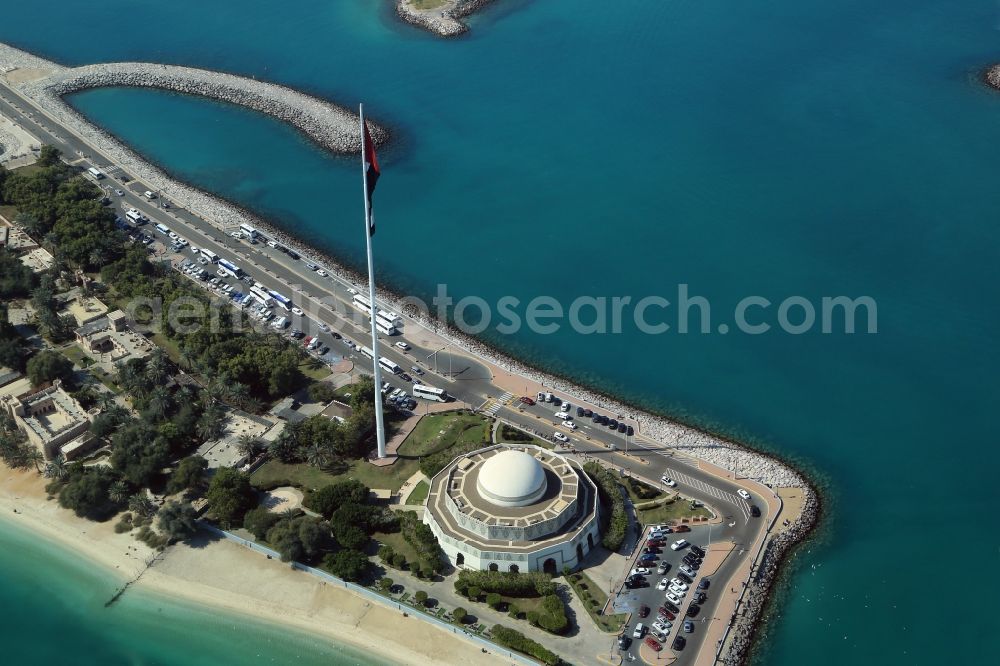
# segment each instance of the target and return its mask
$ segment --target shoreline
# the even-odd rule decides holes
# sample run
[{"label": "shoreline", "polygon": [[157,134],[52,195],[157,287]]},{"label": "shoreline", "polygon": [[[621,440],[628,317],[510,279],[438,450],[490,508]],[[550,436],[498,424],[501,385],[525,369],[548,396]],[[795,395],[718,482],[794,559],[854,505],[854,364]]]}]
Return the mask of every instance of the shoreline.
[{"label": "shoreline", "polygon": [[[401,614],[342,589],[331,586],[281,563],[245,550],[229,540],[200,543],[198,549],[178,544],[164,551],[166,555],[129,589],[128,595],[135,591],[209,610],[213,608],[254,620],[275,628],[286,627],[336,646],[345,646],[387,664],[421,665],[437,661],[449,663],[474,659],[478,662],[509,663],[498,654],[483,654],[478,646],[459,638],[450,639],[446,632],[410,615],[415,624],[401,626]],[[0,526],[9,523],[83,559],[124,582],[157,553],[127,533],[115,535],[112,521],[97,524],[78,517],[45,496],[46,480],[33,470],[12,470],[0,462]],[[437,632],[430,642],[428,632]]]},{"label": "shoreline", "polygon": [[[628,414],[640,424],[640,433],[648,440],[660,443],[691,457],[728,469],[736,455],[743,477],[758,481],[771,488],[789,486],[803,488],[809,510],[789,529],[768,541],[765,555],[767,576],[758,575],[751,585],[756,590],[752,598],[753,608],[736,618],[732,632],[734,636],[729,659],[738,663],[746,662],[759,632],[758,622],[791,549],[810,537],[822,516],[820,496],[815,486],[795,463],[779,459],[775,453],[761,450],[703,427],[686,424],[681,419],[665,417],[555,374],[535,368],[482,341],[414,313],[414,306],[399,302],[402,297],[392,289],[378,288],[378,297],[398,310],[429,333],[455,345],[458,350],[486,364],[496,377],[496,371],[518,376],[569,396],[578,404],[584,402],[620,414]],[[216,195],[211,195],[174,178],[109,133],[74,111],[73,121],[65,125],[111,161],[126,167],[135,178],[151,185],[162,181],[169,187],[157,187],[175,201],[221,229],[249,222],[305,258],[320,259],[325,268],[341,279],[356,285],[368,282],[358,272],[308,245],[270,221]],[[25,95],[47,113],[59,117],[38,100]],[[24,95],[24,90],[11,85],[12,89]],[[212,212],[206,213],[198,205],[205,205]],[[63,99],[61,106],[71,108]]]}]

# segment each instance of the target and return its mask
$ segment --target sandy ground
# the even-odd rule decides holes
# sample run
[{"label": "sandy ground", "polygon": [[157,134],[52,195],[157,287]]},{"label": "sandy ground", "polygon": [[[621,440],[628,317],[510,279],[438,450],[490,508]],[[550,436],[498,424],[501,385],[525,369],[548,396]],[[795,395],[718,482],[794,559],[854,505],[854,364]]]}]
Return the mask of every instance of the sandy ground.
[{"label": "sandy ground", "polygon": [[[367,600],[243,548],[232,542],[219,540],[171,547],[163,558],[135,585],[159,594],[249,615],[261,620],[287,625],[369,652],[392,664],[463,663],[509,663],[496,654],[483,654],[480,648],[411,615],[404,618],[402,612]],[[81,520],[45,497],[45,481],[36,472],[13,471],[0,464],[0,514],[16,523],[128,578],[138,572],[153,552],[127,534],[114,534],[113,521],[102,524]]]}]

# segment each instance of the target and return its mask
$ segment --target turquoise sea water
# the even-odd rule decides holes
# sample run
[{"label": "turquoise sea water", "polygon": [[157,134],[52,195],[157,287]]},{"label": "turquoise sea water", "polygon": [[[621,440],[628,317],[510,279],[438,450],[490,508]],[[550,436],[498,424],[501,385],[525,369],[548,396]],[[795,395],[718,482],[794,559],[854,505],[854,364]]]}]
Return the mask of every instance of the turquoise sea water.
[{"label": "turquoise sea water", "polygon": [[369,666],[378,663],[370,658],[305,634],[150,595],[138,587],[128,591],[110,609],[103,606],[123,582],[121,578],[27,532],[6,518],[0,520],[0,569],[3,573],[0,600],[6,610],[2,638],[4,664],[55,664],[155,666],[181,664],[196,666],[239,664],[327,666]]},{"label": "turquoise sea water", "polygon": [[[409,293],[428,294],[442,281],[453,295],[575,298],[580,295],[676,298],[678,283],[711,300],[713,321],[726,323],[742,297],[870,296],[878,302],[878,334],[646,335],[629,326],[617,335],[540,334],[492,335],[496,342],[534,362],[658,409],[757,440],[818,470],[829,489],[828,539],[805,555],[759,661],[766,664],[932,663],[946,644],[953,663],[978,663],[995,650],[997,574],[995,426],[1000,360],[996,346],[1000,193],[1000,99],[974,80],[980,66],[1000,59],[1000,8],[994,0],[942,3],[929,0],[657,3],[501,2],[475,19],[468,38],[443,42],[396,22],[383,1],[307,0],[292,6],[258,0],[72,3],[6,7],[0,38],[68,64],[131,59],[190,64],[256,75],[315,92],[351,107],[363,99],[369,114],[395,130],[376,195],[380,278]],[[150,91],[108,90],[74,96],[77,107],[174,173],[251,208],[351,264],[363,261],[357,163],[323,155],[288,128],[240,109]]]}]

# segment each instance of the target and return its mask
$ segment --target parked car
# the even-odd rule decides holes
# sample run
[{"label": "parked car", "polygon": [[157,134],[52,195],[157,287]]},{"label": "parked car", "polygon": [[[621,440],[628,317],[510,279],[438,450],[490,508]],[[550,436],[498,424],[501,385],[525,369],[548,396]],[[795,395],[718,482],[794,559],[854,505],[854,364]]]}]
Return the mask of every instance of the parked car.
[{"label": "parked car", "polygon": [[650,636],[646,638],[644,642],[648,646],[656,652],[662,651],[662,645],[654,638]]},{"label": "parked car", "polygon": [[691,553],[695,554],[697,557],[702,558],[705,556],[705,551],[701,547],[693,544],[690,548]]},{"label": "parked car", "polygon": [[671,612],[675,614],[679,612],[678,607],[673,603],[668,600],[664,602],[664,608]]},{"label": "parked car", "polygon": [[750,504],[750,512],[752,517],[759,517],[761,516],[761,512],[758,506],[754,504]]},{"label": "parked car", "polygon": [[669,634],[672,624],[671,622],[660,622],[658,621],[653,623],[652,629],[662,634]]},{"label": "parked car", "polygon": [[703,592],[696,592],[692,598],[693,602],[699,604],[703,604],[707,599],[707,594]]},{"label": "parked car", "polygon": [[619,423],[618,428],[618,432],[621,433],[626,433],[626,428],[625,424],[621,423]]},{"label": "parked car", "polygon": [[641,605],[638,612],[640,618],[646,618],[650,612],[650,608],[645,605]]},{"label": "parked car", "polygon": [[669,582],[667,578],[662,578],[657,585],[656,589],[660,591],[666,591]]},{"label": "parked car", "polygon": [[396,347],[404,351],[407,351],[411,349],[410,345],[405,342],[401,341],[398,341],[394,343]]},{"label": "parked car", "polygon": [[674,586],[679,588],[685,591],[689,588],[689,585],[683,581],[675,577],[675,578],[670,581]]},{"label": "parked car", "polygon": [[689,617],[695,617],[699,614],[700,610],[700,605],[692,603],[686,610],[685,615]]},{"label": "parked car", "polygon": [[686,644],[686,640],[683,636],[679,635],[675,637],[671,647],[674,651],[682,651]]},{"label": "parked car", "polygon": [[653,562],[658,559],[658,555],[655,553],[645,553],[640,556],[639,561],[644,563]]},{"label": "parked car", "polygon": [[583,417],[585,416],[585,412],[584,408],[578,406],[576,409],[576,413],[578,418]]},{"label": "parked car", "polygon": [[641,639],[645,633],[645,629],[644,624],[640,622],[635,627],[632,634],[633,638],[637,639]]},{"label": "parked car", "polygon": [[737,494],[742,498],[749,501],[752,497],[750,493],[742,488],[737,489]]},{"label": "parked car", "polygon": [[667,620],[673,620],[676,618],[675,613],[671,611],[664,607],[660,607],[658,610],[658,617],[663,617]]},{"label": "parked car", "polygon": [[693,579],[696,575],[696,572],[691,568],[685,565],[681,565],[679,568],[681,572],[682,572],[688,576]]},{"label": "parked car", "polygon": [[682,598],[674,593],[668,591],[665,595],[665,598],[671,603],[679,606],[682,602]]},{"label": "parked car", "polygon": [[686,574],[682,571],[679,571],[676,577],[685,582],[689,584],[693,584],[693,579]]},{"label": "parked car", "polygon": [[661,482],[669,487],[676,487],[678,483],[671,478],[664,475],[661,478]]},{"label": "parked car", "polygon": [[674,533],[683,533],[690,532],[690,527],[687,525],[678,525],[673,528]]},{"label": "parked car", "polygon": [[675,551],[679,551],[689,545],[689,542],[684,539],[680,539],[671,544],[670,548]]},{"label": "parked car", "polygon": [[648,568],[640,567],[635,567],[631,572],[631,576],[647,576],[650,572]]},{"label": "parked car", "polygon": [[557,441],[565,443],[569,441],[568,436],[563,433],[559,432],[554,432],[553,438]]},{"label": "parked car", "polygon": [[628,649],[631,644],[632,640],[629,636],[623,634],[618,637],[618,641],[617,641],[619,649],[623,651]]},{"label": "parked car", "polygon": [[408,374],[404,372],[400,374],[400,378],[404,381],[408,382],[412,382],[413,378]]}]

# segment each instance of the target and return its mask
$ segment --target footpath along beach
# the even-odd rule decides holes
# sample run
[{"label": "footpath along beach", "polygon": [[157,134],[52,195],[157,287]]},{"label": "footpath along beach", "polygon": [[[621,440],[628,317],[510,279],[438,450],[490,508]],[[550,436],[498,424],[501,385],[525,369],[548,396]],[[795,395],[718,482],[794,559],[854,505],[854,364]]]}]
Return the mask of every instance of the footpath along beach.
[{"label": "footpath along beach", "polygon": [[[339,644],[355,647],[388,664],[467,663],[510,663],[499,655],[483,653],[480,648],[414,617],[405,618],[399,611],[370,602],[350,592],[326,584],[279,561],[269,560],[230,541],[212,540],[195,548],[183,545],[172,546],[132,587],[203,606],[213,607],[313,634]],[[0,463],[0,527],[8,521],[121,576],[122,583],[135,577],[156,553],[128,534],[115,534],[112,522],[96,523],[81,519],[47,498],[44,488],[46,481],[33,471],[14,471]]]},{"label": "footpath along beach", "polygon": [[[379,298],[410,316],[415,325],[407,327],[407,336],[425,345],[430,340],[447,342],[488,366],[496,386],[515,394],[526,387],[558,391],[579,405],[588,405],[617,415],[626,415],[638,423],[641,439],[650,445],[668,448],[679,454],[727,469],[738,468],[741,476],[771,488],[800,488],[807,497],[806,510],[799,519],[761,552],[768,575],[756,574],[746,612],[740,615],[733,630],[728,660],[738,662],[744,658],[752,641],[757,620],[785,555],[813,529],[819,516],[819,497],[800,473],[782,461],[725,438],[641,410],[548,373],[530,367],[472,338],[425,318],[402,301],[400,295],[380,289]],[[342,280],[363,285],[359,275],[310,248],[268,222],[231,203],[174,180],[113,137],[70,109],[58,94],[48,94],[49,87],[38,82],[65,68],[0,44],[0,74],[10,88],[30,100],[48,116],[93,146],[96,156],[127,169],[136,179],[167,194],[174,203],[188,209],[222,230],[248,222],[290,247],[322,264]],[[222,552],[224,559],[232,556],[216,544],[204,552]],[[92,65],[87,71],[100,73],[102,65]],[[366,603],[354,596],[354,603]],[[297,591],[309,595],[308,590]]]}]

